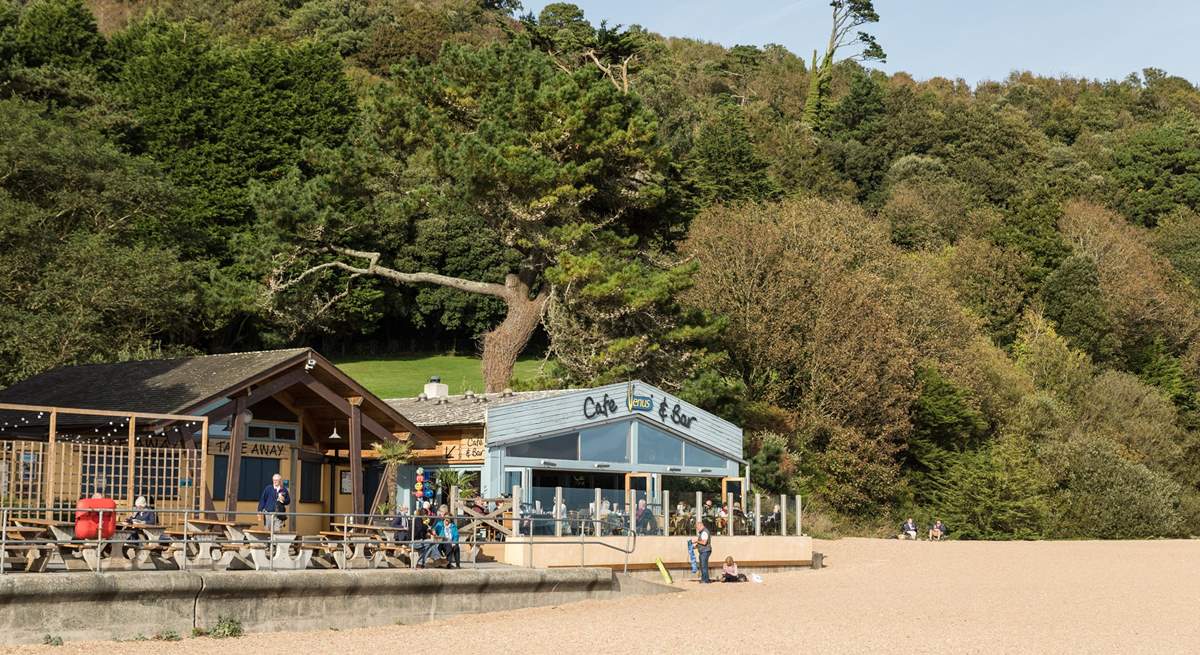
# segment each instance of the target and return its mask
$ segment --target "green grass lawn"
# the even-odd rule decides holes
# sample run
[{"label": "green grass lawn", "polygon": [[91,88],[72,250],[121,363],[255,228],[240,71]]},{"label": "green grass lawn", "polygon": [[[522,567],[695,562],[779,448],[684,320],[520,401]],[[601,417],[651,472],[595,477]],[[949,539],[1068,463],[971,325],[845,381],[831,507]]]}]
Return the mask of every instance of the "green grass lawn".
[{"label": "green grass lawn", "polygon": [[[384,399],[415,396],[421,393],[430,376],[438,375],[449,387],[450,394],[460,394],[467,390],[480,392],[484,390],[479,359],[475,357],[452,355],[395,355],[391,356],[364,358],[352,358],[335,362],[337,366],[372,392]],[[514,371],[514,379],[534,378],[541,363],[541,359],[522,359],[517,362]]]}]

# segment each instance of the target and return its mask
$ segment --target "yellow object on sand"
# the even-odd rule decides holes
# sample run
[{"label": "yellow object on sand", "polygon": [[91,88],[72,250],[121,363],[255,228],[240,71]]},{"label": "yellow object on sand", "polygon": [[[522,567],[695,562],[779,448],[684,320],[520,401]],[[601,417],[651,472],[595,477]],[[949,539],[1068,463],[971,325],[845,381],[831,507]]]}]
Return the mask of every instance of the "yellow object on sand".
[{"label": "yellow object on sand", "polygon": [[673,584],[673,580],[672,577],[661,559],[662,558],[656,558],[656,564],[666,584]]}]

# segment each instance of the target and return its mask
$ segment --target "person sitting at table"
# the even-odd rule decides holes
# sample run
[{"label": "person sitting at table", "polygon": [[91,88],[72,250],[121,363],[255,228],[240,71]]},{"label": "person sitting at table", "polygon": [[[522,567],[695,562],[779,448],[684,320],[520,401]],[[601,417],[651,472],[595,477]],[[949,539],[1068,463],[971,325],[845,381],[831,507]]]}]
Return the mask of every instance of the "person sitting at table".
[{"label": "person sitting at table", "polygon": [[417,568],[424,568],[428,557],[437,547],[436,536],[430,528],[430,518],[426,509],[421,508],[413,522],[413,550],[418,555]]},{"label": "person sitting at table", "polygon": [[134,503],[136,511],[125,519],[125,526],[148,525],[157,525],[156,512],[149,508],[148,500],[143,496],[138,496]]},{"label": "person sitting at table", "polygon": [[652,512],[647,506],[647,500],[644,498],[638,501],[635,519],[635,528],[639,534],[657,534],[657,521]]},{"label": "person sitting at table", "polygon": [[747,582],[747,577],[743,574],[739,573],[737,564],[732,556],[727,556],[724,561],[722,577],[722,582],[726,583]]},{"label": "person sitting at table", "polygon": [[481,496],[476,496],[473,502],[472,509],[476,512],[482,515],[487,515],[487,508],[485,502]]},{"label": "person sitting at table", "polygon": [[738,518],[744,518],[744,513],[739,502],[734,502],[733,507],[733,515]]},{"label": "person sitting at table", "polygon": [[448,505],[443,503],[438,507],[437,511],[437,515],[439,518],[449,516],[450,514]]},{"label": "person sitting at table", "polygon": [[711,517],[715,515],[712,499],[707,499],[704,502],[703,516],[707,517]]},{"label": "person sitting at table", "polygon": [[280,474],[274,474],[270,485],[265,488],[261,494],[257,509],[261,516],[264,527],[270,526],[276,532],[282,531],[287,518],[286,509],[291,502],[290,493],[282,483],[282,478]]},{"label": "person sitting at table", "polygon": [[450,517],[446,516],[435,527],[437,537],[442,541],[439,547],[441,554],[447,561],[447,568],[461,568],[461,552],[459,544],[459,530]]},{"label": "person sitting at table", "polygon": [[773,511],[765,517],[764,526],[766,532],[777,532],[779,529],[781,518],[781,512],[780,505],[776,503],[773,507]]},{"label": "person sitting at table", "polygon": [[412,528],[410,519],[407,507],[401,507],[392,521],[390,525],[394,528],[398,528],[393,537],[395,541],[406,542],[411,538]]},{"label": "person sitting at table", "polygon": [[676,516],[682,516],[690,514],[690,507],[683,501],[678,501],[676,509]]}]

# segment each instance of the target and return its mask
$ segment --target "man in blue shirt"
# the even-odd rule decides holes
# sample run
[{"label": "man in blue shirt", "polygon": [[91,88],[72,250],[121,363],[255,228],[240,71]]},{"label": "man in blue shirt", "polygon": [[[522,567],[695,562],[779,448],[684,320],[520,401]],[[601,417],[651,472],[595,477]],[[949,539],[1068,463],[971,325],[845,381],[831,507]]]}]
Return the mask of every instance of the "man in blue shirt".
[{"label": "man in blue shirt", "polygon": [[290,494],[287,488],[282,483],[282,478],[278,473],[272,476],[272,483],[265,488],[261,495],[257,510],[262,516],[263,526],[273,526],[274,531],[282,532],[286,518],[286,509],[290,502]]}]

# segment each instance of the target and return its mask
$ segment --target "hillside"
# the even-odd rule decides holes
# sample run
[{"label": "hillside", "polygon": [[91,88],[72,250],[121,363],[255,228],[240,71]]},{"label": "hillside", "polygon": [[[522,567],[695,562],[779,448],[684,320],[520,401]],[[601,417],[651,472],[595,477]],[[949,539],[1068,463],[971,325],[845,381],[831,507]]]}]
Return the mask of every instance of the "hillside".
[{"label": "hillside", "polygon": [[[63,364],[306,344],[331,353],[431,351],[443,344],[480,344],[478,378],[453,359],[440,372],[453,386],[588,385],[640,377],[744,425],[752,479],[764,491],[804,493],[825,520],[849,528],[938,513],[968,539],[1200,535],[1200,91],[1189,81],[1149,67],[1120,80],[1059,79],[1026,72],[976,86],[871,69],[888,44],[858,36],[812,61],[774,45],[729,47],[592,22],[574,5],[559,3],[526,17],[513,0],[147,2],[5,1],[0,11],[0,386]],[[401,360],[346,364],[382,395],[409,395],[430,372]],[[867,3],[840,3],[867,35],[881,16]],[[552,367],[528,381],[528,352],[548,352]]]}]

